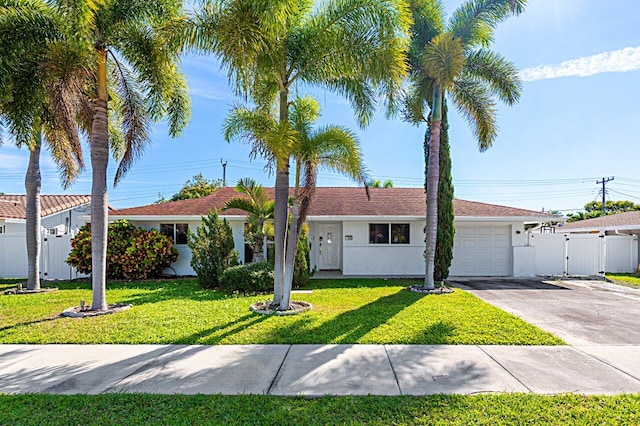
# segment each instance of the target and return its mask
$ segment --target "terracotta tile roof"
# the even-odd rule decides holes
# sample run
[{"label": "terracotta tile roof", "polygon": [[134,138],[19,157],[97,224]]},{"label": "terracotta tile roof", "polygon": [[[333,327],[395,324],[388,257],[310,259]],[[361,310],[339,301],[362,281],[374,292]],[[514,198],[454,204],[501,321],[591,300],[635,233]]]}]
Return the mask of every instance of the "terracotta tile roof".
[{"label": "terracotta tile roof", "polygon": [[[371,197],[368,201],[364,188],[348,187],[317,187],[308,216],[421,216],[425,214],[425,195],[423,188],[370,188]],[[123,209],[110,212],[110,216],[196,216],[206,214],[216,208],[220,210],[226,201],[232,197],[240,195],[231,187],[225,187],[206,197]],[[511,207],[454,199],[454,210],[457,217],[556,217],[544,213]],[[244,215],[245,213],[239,210],[228,210],[225,215]],[[273,197],[273,188],[265,188],[268,193]]]},{"label": "terracotta tile roof", "polygon": [[[65,210],[90,203],[90,195],[41,195],[41,216],[43,217]],[[26,205],[26,195],[0,195],[0,218],[7,219],[25,219],[26,215],[25,207]]]},{"label": "terracotta tile roof", "polygon": [[584,229],[614,228],[618,227],[623,228],[635,228],[640,229],[640,211],[630,211],[621,213],[573,222],[569,222],[558,228],[561,231],[565,230]]}]

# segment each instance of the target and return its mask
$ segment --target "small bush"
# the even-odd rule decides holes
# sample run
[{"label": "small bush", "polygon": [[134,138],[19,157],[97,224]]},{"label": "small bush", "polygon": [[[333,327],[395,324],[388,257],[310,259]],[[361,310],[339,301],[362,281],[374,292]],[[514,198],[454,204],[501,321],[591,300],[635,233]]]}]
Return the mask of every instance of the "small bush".
[{"label": "small bush", "polygon": [[[148,230],[132,225],[126,220],[119,220],[109,224],[108,229],[108,235],[106,265],[106,277],[112,279],[126,279],[131,280],[152,278],[157,276],[168,266],[177,260],[178,252],[172,245],[170,239],[155,230]],[[82,273],[89,275],[92,271],[91,234],[90,224],[85,224],[71,241],[72,248],[66,262]]]},{"label": "small bush", "polygon": [[191,266],[196,273],[199,284],[204,288],[214,288],[219,285],[219,281],[225,269],[237,265],[239,256],[234,247],[234,242],[231,228],[225,220],[219,220],[217,212],[209,213],[207,217],[202,216],[202,225],[198,227],[196,233],[189,232],[188,237],[188,245],[192,252]]},{"label": "small bush", "polygon": [[220,280],[219,289],[223,291],[230,292],[237,291],[242,293],[263,292],[269,292],[273,290],[274,281],[273,266],[268,262],[258,262],[245,265],[231,267],[225,270]]},{"label": "small bush", "polygon": [[293,281],[293,287],[301,287],[307,284],[310,278],[313,274],[310,270],[310,253],[311,247],[307,235],[308,229],[305,225],[301,231],[298,241],[298,247],[295,258]]}]

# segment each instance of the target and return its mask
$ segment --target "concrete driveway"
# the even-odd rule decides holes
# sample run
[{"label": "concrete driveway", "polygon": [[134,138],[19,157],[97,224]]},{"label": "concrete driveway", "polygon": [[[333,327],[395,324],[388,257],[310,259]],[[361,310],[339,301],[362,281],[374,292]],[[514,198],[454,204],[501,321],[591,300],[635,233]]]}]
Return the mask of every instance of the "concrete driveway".
[{"label": "concrete driveway", "polygon": [[557,281],[540,279],[488,278],[455,278],[447,281],[452,285],[468,291],[485,301],[494,305],[562,338],[570,345],[640,345],[640,290],[616,285],[601,281],[581,280]]}]

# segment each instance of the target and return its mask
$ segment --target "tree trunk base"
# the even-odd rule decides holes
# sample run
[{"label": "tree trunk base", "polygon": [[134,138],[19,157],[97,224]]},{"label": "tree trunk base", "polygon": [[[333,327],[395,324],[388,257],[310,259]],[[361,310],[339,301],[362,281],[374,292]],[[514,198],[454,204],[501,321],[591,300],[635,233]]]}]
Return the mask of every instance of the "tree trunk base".
[{"label": "tree trunk base", "polygon": [[422,294],[431,295],[437,295],[450,294],[454,292],[454,289],[443,285],[444,286],[437,287],[433,289],[428,289],[423,286],[411,286],[406,288],[411,292]]},{"label": "tree trunk base", "polygon": [[250,310],[256,313],[263,315],[272,315],[283,316],[294,315],[302,313],[310,310],[314,307],[310,303],[301,301],[291,301],[289,305],[289,309],[285,310],[279,310],[279,304],[275,304],[271,302],[267,301],[265,302],[259,302],[255,303],[250,306]]},{"label": "tree trunk base", "polygon": [[11,295],[9,294],[18,295],[33,294],[49,292],[58,291],[58,287],[42,287],[38,289],[28,289],[24,288],[20,287],[5,290],[4,293],[6,295]]}]

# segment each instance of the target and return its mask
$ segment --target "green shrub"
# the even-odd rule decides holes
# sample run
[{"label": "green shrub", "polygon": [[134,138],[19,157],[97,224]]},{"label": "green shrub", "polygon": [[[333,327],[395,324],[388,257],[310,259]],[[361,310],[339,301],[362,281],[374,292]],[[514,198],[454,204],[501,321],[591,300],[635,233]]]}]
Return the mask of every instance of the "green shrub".
[{"label": "green shrub", "polygon": [[273,288],[274,282],[273,265],[265,261],[266,262],[251,263],[250,264],[231,267],[225,270],[219,282],[219,289],[223,291],[230,292],[237,291],[242,293],[263,292],[271,292]]},{"label": "green shrub", "polygon": [[218,218],[217,211],[202,217],[202,224],[197,229],[196,233],[189,232],[188,237],[188,245],[192,252],[191,266],[196,273],[199,284],[204,288],[213,288],[218,287],[220,279],[225,269],[238,264],[238,254],[234,248],[234,242],[231,228],[226,221]]},{"label": "green shrub", "polygon": [[305,225],[301,231],[298,241],[298,247],[295,258],[293,281],[293,287],[301,287],[307,284],[312,274],[310,270],[310,254],[311,246],[308,237],[308,229]]},{"label": "green shrub", "polygon": [[[298,288],[306,285],[309,281],[310,277],[314,275],[315,271],[310,269],[310,254],[311,246],[308,237],[308,228],[305,224],[300,233],[298,241],[298,247],[295,258],[294,264],[293,287]],[[267,248],[267,260],[273,267],[275,256],[275,248],[274,244],[269,244]]]},{"label": "green shrub", "polygon": [[[112,279],[144,279],[158,276],[161,272],[178,258],[178,252],[172,245],[171,240],[156,230],[148,230],[132,225],[126,220],[118,220],[109,224],[106,263],[106,277]],[[91,229],[90,224],[85,224],[71,241],[71,251],[66,262],[82,273],[89,275],[92,271],[91,238]]]}]

